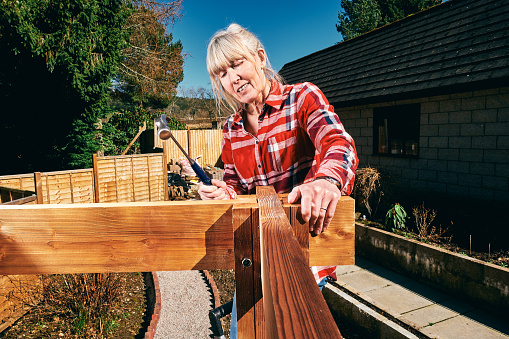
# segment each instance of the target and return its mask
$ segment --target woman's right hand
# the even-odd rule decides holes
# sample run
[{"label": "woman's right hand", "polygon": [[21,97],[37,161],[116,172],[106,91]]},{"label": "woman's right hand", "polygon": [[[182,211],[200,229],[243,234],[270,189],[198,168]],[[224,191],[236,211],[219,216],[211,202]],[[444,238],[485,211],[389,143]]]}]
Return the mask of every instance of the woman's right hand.
[{"label": "woman's right hand", "polygon": [[202,200],[226,200],[231,199],[227,193],[227,187],[226,182],[215,179],[211,180],[212,185],[204,185],[201,181],[199,184],[198,192]]}]

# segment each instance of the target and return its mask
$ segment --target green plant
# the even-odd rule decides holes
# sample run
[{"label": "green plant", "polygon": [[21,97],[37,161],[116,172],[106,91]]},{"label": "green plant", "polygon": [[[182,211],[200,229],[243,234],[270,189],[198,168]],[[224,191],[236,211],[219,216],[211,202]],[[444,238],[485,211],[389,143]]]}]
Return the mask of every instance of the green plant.
[{"label": "green plant", "polygon": [[392,207],[386,214],[385,221],[385,225],[386,229],[404,229],[405,227],[406,221],[408,218],[407,214],[404,208],[399,203],[395,203]]}]

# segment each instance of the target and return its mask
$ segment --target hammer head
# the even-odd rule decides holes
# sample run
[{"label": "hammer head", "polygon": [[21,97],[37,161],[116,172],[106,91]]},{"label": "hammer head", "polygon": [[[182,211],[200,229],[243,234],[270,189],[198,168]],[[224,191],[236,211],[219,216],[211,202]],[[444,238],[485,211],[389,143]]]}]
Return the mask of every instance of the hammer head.
[{"label": "hammer head", "polygon": [[158,130],[158,135],[160,139],[165,140],[169,139],[171,136],[171,131],[167,123],[166,116],[167,115],[163,114],[162,115],[154,120],[154,122]]}]

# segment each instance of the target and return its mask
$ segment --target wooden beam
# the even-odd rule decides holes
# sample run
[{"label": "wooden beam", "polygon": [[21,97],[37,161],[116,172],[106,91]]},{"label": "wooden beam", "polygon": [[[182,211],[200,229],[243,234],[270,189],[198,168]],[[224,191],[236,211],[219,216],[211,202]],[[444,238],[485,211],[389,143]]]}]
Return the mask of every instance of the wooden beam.
[{"label": "wooden beam", "polygon": [[99,204],[7,206],[0,206],[0,274],[98,273],[112,272],[219,269],[230,269],[234,267],[233,256],[232,201],[194,201],[162,202]]},{"label": "wooden beam", "polygon": [[128,145],[126,149],[121,153],[121,155],[125,155],[130,148],[139,137],[140,136],[142,132],[146,130],[146,122],[143,122],[143,126],[141,127],[139,127],[139,131],[136,135],[131,141]]},{"label": "wooden beam", "polygon": [[267,338],[341,338],[341,335],[311,272],[306,259],[302,252],[298,241],[287,218],[283,207],[272,186],[260,186],[256,188],[259,207],[260,239],[262,262],[262,283],[263,287],[265,320],[267,331]]},{"label": "wooden beam", "polygon": [[[84,273],[200,269],[235,269],[233,254],[233,210],[250,207],[252,216],[258,212],[255,196],[242,196],[235,200],[225,201],[183,201],[52,205],[0,206],[0,274]],[[327,232],[317,237],[308,237],[310,265],[335,265],[354,264],[353,198],[343,197],[338,205],[336,215]],[[307,225],[299,223],[299,205],[288,205],[283,195],[282,200],[293,213],[292,225],[304,231],[302,248],[306,248]],[[254,270],[259,270],[259,260],[254,252],[253,257]],[[258,222],[253,225],[258,231]]]}]

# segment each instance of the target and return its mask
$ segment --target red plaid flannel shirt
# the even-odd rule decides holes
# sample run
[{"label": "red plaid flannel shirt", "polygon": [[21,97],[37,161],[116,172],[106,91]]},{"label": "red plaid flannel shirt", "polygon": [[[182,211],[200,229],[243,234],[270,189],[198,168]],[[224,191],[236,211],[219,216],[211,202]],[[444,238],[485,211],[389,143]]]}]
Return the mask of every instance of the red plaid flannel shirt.
[{"label": "red plaid flannel shirt", "polygon": [[[341,193],[346,196],[351,193],[358,161],[353,139],[345,130],[334,110],[318,87],[310,83],[286,85],[273,81],[271,89],[259,118],[258,135],[252,135],[244,129],[241,110],[228,118],[223,128],[223,138],[222,157],[224,164],[224,180],[227,184],[230,197],[235,198],[237,194],[255,194],[255,186],[273,185],[277,193],[288,193],[294,187],[311,181],[320,176],[332,177],[341,183]],[[334,273],[328,266],[312,272],[317,280]]]}]

